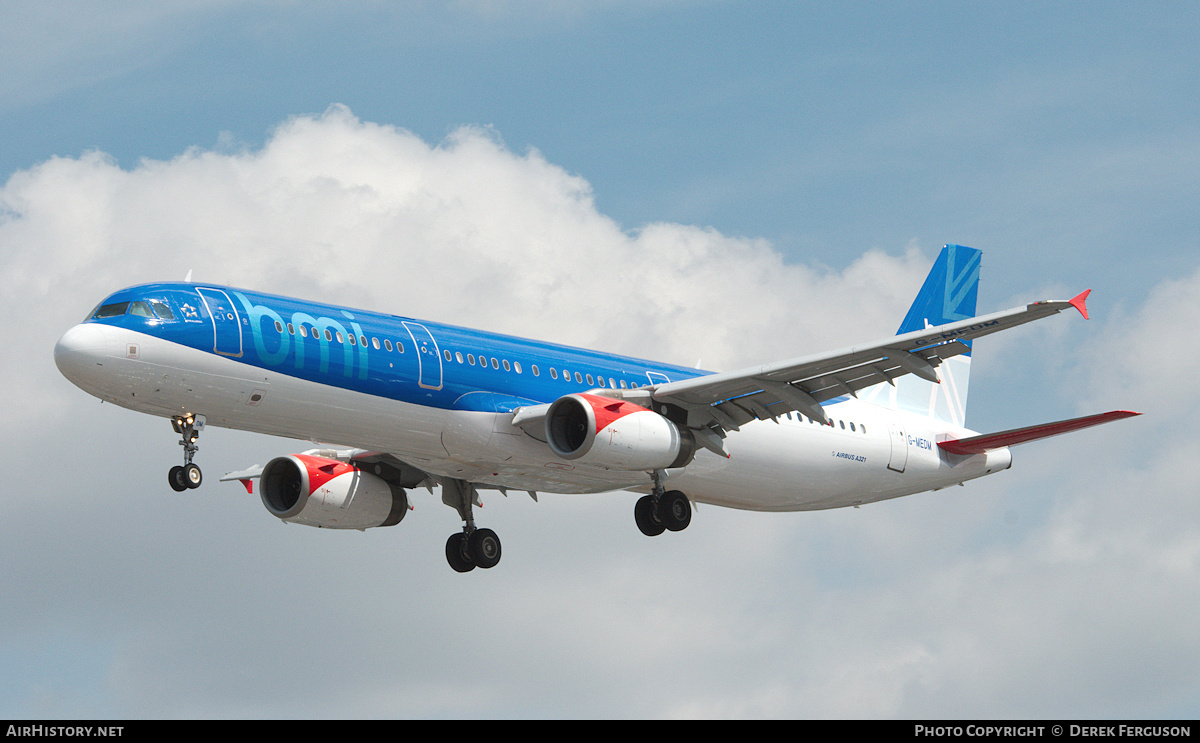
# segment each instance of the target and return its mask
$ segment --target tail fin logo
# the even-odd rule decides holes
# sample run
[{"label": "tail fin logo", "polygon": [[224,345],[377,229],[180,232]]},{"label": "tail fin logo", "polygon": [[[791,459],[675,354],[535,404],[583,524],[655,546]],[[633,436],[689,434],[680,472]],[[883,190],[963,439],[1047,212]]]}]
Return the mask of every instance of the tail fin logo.
[{"label": "tail fin logo", "polygon": [[[947,246],[946,255],[947,259],[944,301],[942,313],[944,318],[942,322],[946,322],[974,317],[976,310],[977,291],[981,264],[981,251],[955,246]],[[962,260],[964,251],[966,260],[957,268],[955,264]]]},{"label": "tail fin logo", "polygon": [[970,318],[975,317],[982,251],[958,245],[946,245],[941,252],[899,329],[900,334]]}]

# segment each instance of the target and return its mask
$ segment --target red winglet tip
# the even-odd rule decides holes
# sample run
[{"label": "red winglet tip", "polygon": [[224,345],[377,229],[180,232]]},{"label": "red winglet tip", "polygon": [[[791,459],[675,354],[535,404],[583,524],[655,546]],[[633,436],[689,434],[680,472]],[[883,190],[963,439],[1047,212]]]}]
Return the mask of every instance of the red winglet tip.
[{"label": "red winglet tip", "polygon": [[240,481],[246,489],[248,494],[253,494],[253,481],[250,479],[241,479]]},{"label": "red winglet tip", "polygon": [[1069,303],[1077,309],[1081,313],[1085,320],[1089,318],[1086,306],[1086,300],[1092,290],[1089,289],[1084,291],[1069,301]]}]

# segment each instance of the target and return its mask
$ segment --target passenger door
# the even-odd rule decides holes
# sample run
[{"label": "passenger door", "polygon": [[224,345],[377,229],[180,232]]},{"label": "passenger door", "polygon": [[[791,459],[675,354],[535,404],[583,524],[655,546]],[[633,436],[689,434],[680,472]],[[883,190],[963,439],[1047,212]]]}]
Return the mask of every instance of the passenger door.
[{"label": "passenger door", "polygon": [[418,376],[418,386],[424,389],[439,390],[443,387],[443,373],[441,356],[436,342],[429,330],[422,324],[413,322],[403,321],[402,323],[413,340],[417,355],[419,367]]},{"label": "passenger door", "polygon": [[897,472],[903,473],[906,467],[908,451],[907,437],[900,424],[892,421],[889,426],[891,446],[891,450],[888,468]]},{"label": "passenger door", "polygon": [[211,288],[196,288],[208,311],[213,325],[214,335],[214,353],[235,357],[241,357],[243,353],[240,317],[234,304],[223,290]]}]

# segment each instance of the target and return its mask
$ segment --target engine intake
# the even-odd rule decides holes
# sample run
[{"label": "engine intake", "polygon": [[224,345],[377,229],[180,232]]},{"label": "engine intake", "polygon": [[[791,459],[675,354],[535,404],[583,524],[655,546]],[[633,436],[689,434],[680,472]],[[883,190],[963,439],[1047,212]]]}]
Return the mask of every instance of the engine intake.
[{"label": "engine intake", "polygon": [[619,470],[651,470],[681,467],[690,462],[695,452],[695,441],[690,431],[682,429],[663,416],[631,402],[589,394],[570,394],[559,399],[550,406],[545,418],[545,432],[547,442],[556,455],[565,459]]},{"label": "engine intake", "polygon": [[267,463],[260,476],[260,497],[268,512],[284,521],[325,528],[356,529],[396,525],[407,512],[407,499],[403,490],[376,476],[358,469],[348,463],[316,456],[298,454],[278,457]]}]

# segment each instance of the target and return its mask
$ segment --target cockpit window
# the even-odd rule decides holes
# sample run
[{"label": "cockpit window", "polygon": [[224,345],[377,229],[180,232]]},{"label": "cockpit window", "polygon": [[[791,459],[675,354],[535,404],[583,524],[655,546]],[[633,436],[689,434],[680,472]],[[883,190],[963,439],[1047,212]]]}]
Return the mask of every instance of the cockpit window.
[{"label": "cockpit window", "polygon": [[142,301],[138,300],[103,304],[96,308],[90,316],[90,319],[100,319],[116,317],[128,314],[134,316],[169,321],[173,321],[177,318],[168,305],[161,301],[155,300]]},{"label": "cockpit window", "polygon": [[129,306],[130,302],[120,302],[111,304],[102,305],[96,310],[92,316],[93,319],[99,319],[119,316],[125,314]]}]

